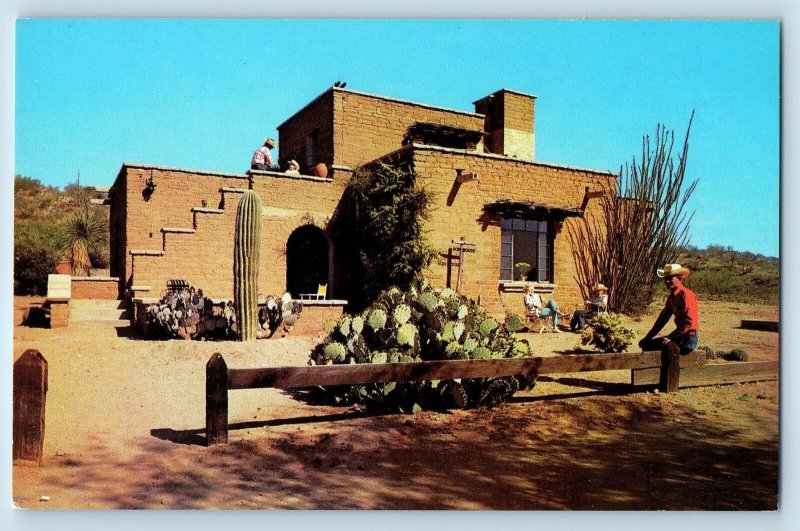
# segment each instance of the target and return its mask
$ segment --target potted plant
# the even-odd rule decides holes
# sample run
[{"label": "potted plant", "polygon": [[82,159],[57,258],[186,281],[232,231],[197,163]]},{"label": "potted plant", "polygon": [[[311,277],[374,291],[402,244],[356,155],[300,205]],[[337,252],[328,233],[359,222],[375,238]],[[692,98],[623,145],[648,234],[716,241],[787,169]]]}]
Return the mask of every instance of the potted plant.
[{"label": "potted plant", "polygon": [[514,277],[521,281],[526,281],[528,275],[532,268],[530,264],[526,262],[518,262],[514,264]]}]

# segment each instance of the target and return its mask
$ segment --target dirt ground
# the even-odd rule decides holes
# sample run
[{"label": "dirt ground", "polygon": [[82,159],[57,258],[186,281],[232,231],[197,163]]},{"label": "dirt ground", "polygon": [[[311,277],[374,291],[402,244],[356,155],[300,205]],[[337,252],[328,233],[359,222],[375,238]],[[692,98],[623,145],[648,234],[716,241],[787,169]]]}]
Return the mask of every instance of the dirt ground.
[{"label": "dirt ground", "polygon": [[[685,389],[671,395],[648,392],[627,394],[619,384],[630,383],[630,371],[543,376],[536,387],[491,410],[381,414],[359,409],[309,405],[280,390],[249,390],[230,393],[230,445],[204,447],[205,363],[214,352],[221,352],[230,368],[306,364],[308,352],[320,337],[288,337],[243,344],[228,342],[144,341],[110,325],[80,323],[56,330],[21,327],[22,313],[34,299],[19,297],[15,299],[14,360],[30,347],[39,350],[50,363],[43,465],[15,464],[13,468],[13,498],[18,507],[42,509],[353,509],[651,509],[774,510],[778,504],[779,392],[778,381]],[[741,318],[777,320],[778,307],[701,302],[701,342],[717,349],[746,348],[754,360],[778,360],[778,333],[738,329]],[[559,355],[578,344],[578,334],[526,334],[538,355]],[[652,323],[652,315],[631,324],[642,334]]]}]

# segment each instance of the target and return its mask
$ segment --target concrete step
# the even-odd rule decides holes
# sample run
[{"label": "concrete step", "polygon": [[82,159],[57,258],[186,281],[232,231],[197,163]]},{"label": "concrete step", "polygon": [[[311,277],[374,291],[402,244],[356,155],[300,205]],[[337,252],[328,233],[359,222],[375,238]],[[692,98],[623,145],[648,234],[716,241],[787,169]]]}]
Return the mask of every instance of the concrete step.
[{"label": "concrete step", "polygon": [[121,321],[129,319],[129,315],[124,302],[117,300],[104,300],[74,299],[70,301],[70,321]]}]

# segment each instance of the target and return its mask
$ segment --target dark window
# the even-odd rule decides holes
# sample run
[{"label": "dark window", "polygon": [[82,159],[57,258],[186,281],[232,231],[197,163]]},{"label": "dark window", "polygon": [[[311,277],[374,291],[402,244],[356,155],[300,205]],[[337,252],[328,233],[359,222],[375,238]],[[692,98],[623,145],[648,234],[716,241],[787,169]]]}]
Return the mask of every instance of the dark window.
[{"label": "dark window", "polygon": [[305,154],[305,163],[307,167],[311,168],[321,161],[318,156],[319,130],[314,130],[306,137]]},{"label": "dark window", "polygon": [[548,228],[548,221],[516,219],[502,219],[501,226],[500,275],[500,280],[519,280],[520,275],[529,281],[552,282],[552,241]]}]

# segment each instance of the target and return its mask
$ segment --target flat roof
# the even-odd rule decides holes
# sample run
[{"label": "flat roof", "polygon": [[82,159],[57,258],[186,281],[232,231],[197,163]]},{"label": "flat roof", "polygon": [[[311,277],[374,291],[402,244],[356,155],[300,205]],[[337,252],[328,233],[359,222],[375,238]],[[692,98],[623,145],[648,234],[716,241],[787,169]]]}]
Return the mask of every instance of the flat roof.
[{"label": "flat roof", "polygon": [[504,88],[501,88],[493,93],[477,100],[473,102],[473,105],[488,99],[492,98],[498,94],[505,92],[533,99],[537,99],[536,95],[529,94],[518,91],[513,90]]},{"label": "flat roof", "polygon": [[210,175],[235,178],[247,178],[247,174],[236,174],[203,170],[184,168],[163,166],[157,165],[137,163],[123,162],[121,168],[130,168],[155,169],[165,171],[174,171],[187,172],[206,175]]},{"label": "flat roof", "polygon": [[538,166],[542,166],[579,171],[603,175],[616,178],[618,175],[608,170],[598,170],[560,164],[536,161],[530,161],[512,157],[490,153],[482,153],[472,150],[452,148],[423,144],[413,143],[380,157],[376,161],[403,151],[415,149],[434,151],[487,158]]},{"label": "flat roof", "polygon": [[335,87],[330,87],[293,114],[276,127],[278,130],[322,97],[330,92],[339,91],[360,96],[372,98],[419,107],[475,117],[484,119],[485,115],[478,113],[467,111],[459,110],[422,103],[385,96],[352,90],[347,88]]}]

